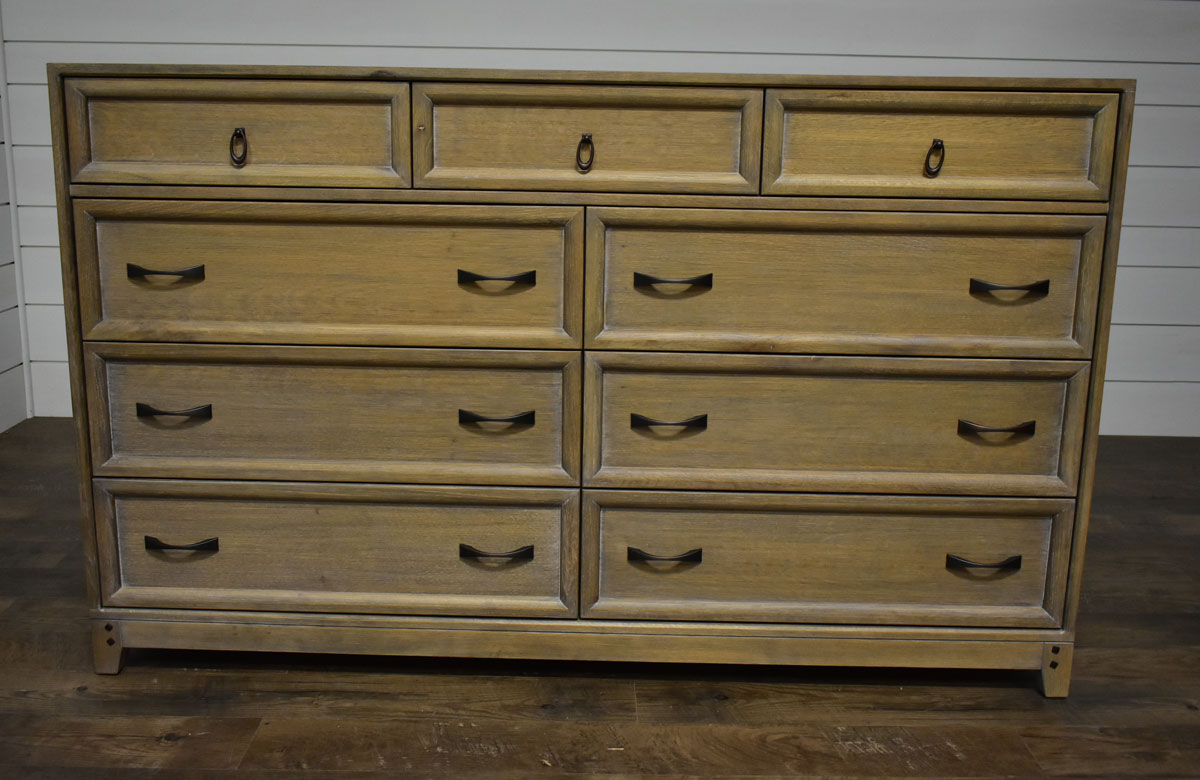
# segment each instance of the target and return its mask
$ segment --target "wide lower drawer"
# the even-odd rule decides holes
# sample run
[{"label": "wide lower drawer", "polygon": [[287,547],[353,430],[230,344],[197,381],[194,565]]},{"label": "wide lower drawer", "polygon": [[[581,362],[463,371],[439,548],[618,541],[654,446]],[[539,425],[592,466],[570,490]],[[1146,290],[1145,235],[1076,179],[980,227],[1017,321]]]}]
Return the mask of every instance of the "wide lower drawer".
[{"label": "wide lower drawer", "polygon": [[1085,362],[673,354],[674,353],[588,353],[585,373],[584,474],[585,486],[671,488],[1072,496],[1076,487],[1089,368]]},{"label": "wide lower drawer", "polygon": [[1106,200],[1110,189],[1118,105],[1118,94],[916,90],[768,90],[765,99],[763,194],[1016,198],[1062,200]]},{"label": "wide lower drawer", "polygon": [[1105,220],[1094,216],[915,214],[596,208],[588,210],[588,345],[597,348],[769,352],[801,352],[1087,358],[1091,356]]},{"label": "wide lower drawer", "polygon": [[406,83],[353,81],[308,81],[223,79],[69,78],[65,80],[70,175],[74,182],[97,183],[407,187],[410,183],[409,87]]},{"label": "wide lower drawer", "polygon": [[552,485],[576,485],[579,455],[579,355],[567,352],[220,346],[92,343],[85,345],[93,469],[96,476],[122,476]]},{"label": "wide lower drawer", "polygon": [[86,339],[480,347],[577,348],[582,304],[583,209],[550,207],[247,203],[110,200],[80,200],[75,205],[82,329]]},{"label": "wide lower drawer", "polygon": [[177,481],[94,480],[103,604],[115,607],[349,612],[542,617],[571,617],[577,614],[578,497],[575,490]]},{"label": "wide lower drawer", "polygon": [[840,496],[607,491],[587,490],[583,503],[581,615],[587,618],[1018,627],[1053,627],[1061,624],[1074,511],[1072,500],[947,498],[900,496]]},{"label": "wide lower drawer", "polygon": [[418,83],[413,86],[414,183],[416,187],[699,193],[758,193],[763,92],[752,89],[671,87],[617,87],[586,85],[545,85]]}]

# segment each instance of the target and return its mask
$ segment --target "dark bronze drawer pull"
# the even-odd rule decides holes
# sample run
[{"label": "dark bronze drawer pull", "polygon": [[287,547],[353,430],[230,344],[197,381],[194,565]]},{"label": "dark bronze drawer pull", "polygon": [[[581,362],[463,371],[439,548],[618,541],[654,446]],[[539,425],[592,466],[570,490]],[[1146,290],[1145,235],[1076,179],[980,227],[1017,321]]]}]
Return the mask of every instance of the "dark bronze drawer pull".
[{"label": "dark bronze drawer pull", "polygon": [[[577,170],[581,173],[587,173],[591,169],[595,159],[595,145],[592,138],[592,134],[588,133],[583,133],[577,147],[576,160],[576,164]],[[584,150],[586,145],[588,152],[588,156],[586,160],[584,158]]]},{"label": "dark bronze drawer pull", "polygon": [[213,415],[211,403],[184,410],[162,410],[145,403],[137,402],[136,407],[136,416],[141,417],[174,416],[195,419],[211,419]]},{"label": "dark bronze drawer pull", "polygon": [[1006,285],[993,283],[971,277],[969,285],[969,294],[985,294],[997,291],[1023,291],[1028,292],[1030,296],[1043,297],[1048,294],[1050,285],[1049,279],[1022,285]]},{"label": "dark bronze drawer pull", "polygon": [[[240,168],[245,164],[248,152],[248,140],[245,129],[242,126],[234,129],[230,141],[230,156],[232,164],[236,167]],[[240,145],[240,152],[237,150]]]},{"label": "dark bronze drawer pull", "polygon": [[521,285],[534,286],[536,282],[536,271],[532,270],[507,276],[492,276],[477,273],[458,268],[457,279],[459,284],[465,284],[483,281],[506,281]]},{"label": "dark bronze drawer pull", "polygon": [[684,420],[676,421],[665,421],[659,420],[635,413],[631,413],[630,418],[630,422],[631,428],[642,428],[654,426],[673,426],[700,429],[702,430],[707,428],[707,414],[701,414]]},{"label": "dark bronze drawer pull", "polygon": [[534,426],[535,422],[535,411],[531,410],[513,415],[496,417],[484,415],[463,409],[458,409],[459,424],[468,424],[486,422],[509,423],[516,425]]},{"label": "dark bronze drawer pull", "polygon": [[951,569],[996,569],[1017,570],[1021,569],[1022,555],[1015,555],[996,563],[982,563],[973,561],[951,554],[946,555],[946,568]]},{"label": "dark bronze drawer pull", "polygon": [[516,560],[530,560],[534,559],[534,545],[528,545],[506,552],[500,553],[486,552],[467,544],[459,544],[459,554],[460,558],[506,558]]},{"label": "dark bronze drawer pull", "polygon": [[682,284],[712,289],[714,274],[709,273],[686,278],[665,278],[639,272],[633,272],[633,283],[635,287],[646,287],[658,284]]},{"label": "dark bronze drawer pull", "polygon": [[[924,170],[925,176],[932,178],[938,176],[945,160],[946,154],[944,142],[940,139],[935,138],[932,142],[931,146],[927,153],[924,164]],[[931,161],[935,153],[941,153],[936,166],[931,166]]]},{"label": "dark bronze drawer pull", "polygon": [[680,554],[672,556],[665,556],[655,555],[634,547],[627,547],[627,560],[631,562],[656,561],[673,562],[699,563],[702,562],[702,548],[696,548]]},{"label": "dark bronze drawer pull", "polygon": [[132,279],[137,278],[144,278],[148,276],[172,276],[184,279],[192,279],[203,280],[205,276],[205,268],[204,264],[177,270],[158,270],[146,268],[136,264],[127,263],[127,277]]},{"label": "dark bronze drawer pull", "polygon": [[214,537],[190,544],[178,545],[166,543],[156,537],[147,535],[143,538],[146,550],[172,550],[195,551],[210,551],[214,552],[219,551],[219,541],[218,537]]},{"label": "dark bronze drawer pull", "polygon": [[1032,420],[1007,427],[994,427],[982,425],[959,418],[957,432],[961,435],[969,435],[985,433],[1009,433],[1027,435],[1031,435],[1035,432],[1036,421]]}]

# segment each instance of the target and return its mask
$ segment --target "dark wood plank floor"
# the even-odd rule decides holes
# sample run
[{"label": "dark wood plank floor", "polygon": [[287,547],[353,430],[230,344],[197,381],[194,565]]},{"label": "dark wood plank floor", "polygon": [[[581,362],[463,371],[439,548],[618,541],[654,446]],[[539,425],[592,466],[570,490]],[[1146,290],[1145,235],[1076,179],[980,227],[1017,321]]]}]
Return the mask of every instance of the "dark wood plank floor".
[{"label": "dark wood plank floor", "polygon": [[1041,698],[1031,672],[915,671],[475,661],[134,651],[122,675],[101,678],[90,671],[70,421],[36,418],[0,435],[0,778],[331,778],[500,776],[505,778],[764,777],[908,778],[1091,777],[1200,777],[1200,439],[1105,438],[1102,444],[1072,697],[1064,701]]}]

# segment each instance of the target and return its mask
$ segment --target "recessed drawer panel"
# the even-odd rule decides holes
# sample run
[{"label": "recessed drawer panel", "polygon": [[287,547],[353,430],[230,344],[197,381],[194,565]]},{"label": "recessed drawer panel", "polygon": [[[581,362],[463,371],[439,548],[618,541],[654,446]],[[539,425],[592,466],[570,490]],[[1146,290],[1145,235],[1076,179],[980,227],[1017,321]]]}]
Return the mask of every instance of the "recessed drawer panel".
[{"label": "recessed drawer panel", "polygon": [[575,485],[579,452],[579,355],[569,352],[207,346],[92,343],[85,348],[94,469],[97,476],[122,476],[369,481],[543,485]]},{"label": "recessed drawer panel", "polygon": [[1117,94],[921,91],[839,90],[766,90],[763,192],[768,194],[1103,200],[1109,196],[1118,104]]},{"label": "recessed drawer panel", "polygon": [[511,488],[454,488],[276,483],[96,480],[94,488],[104,605],[122,607],[564,617],[576,615],[578,535],[577,491]]},{"label": "recessed drawer panel", "polygon": [[75,203],[83,334],[87,339],[490,347],[578,347],[582,292],[582,209],[553,207],[250,203],[82,200]]},{"label": "recessed drawer panel", "polygon": [[413,133],[415,186],[420,187],[698,193],[758,193],[762,106],[762,90],[745,89],[418,83],[413,86]]},{"label": "recessed drawer panel", "polygon": [[1018,627],[1053,627],[1061,624],[1074,506],[1071,500],[676,493],[586,490],[583,521],[581,613],[587,618]]},{"label": "recessed drawer panel", "polygon": [[761,352],[802,352],[1090,358],[1091,354],[1105,219],[1091,216],[1046,216],[595,208],[588,211],[588,344],[593,348]]},{"label": "recessed drawer panel", "polygon": [[73,181],[90,183],[384,187],[407,187],[410,183],[409,88],[406,83],[351,81],[75,78],[65,81],[70,172]]},{"label": "recessed drawer panel", "polygon": [[589,353],[586,368],[584,485],[599,487],[673,487],[677,488],[1071,496],[1075,493],[1089,368],[1084,362],[672,354],[666,353]]}]

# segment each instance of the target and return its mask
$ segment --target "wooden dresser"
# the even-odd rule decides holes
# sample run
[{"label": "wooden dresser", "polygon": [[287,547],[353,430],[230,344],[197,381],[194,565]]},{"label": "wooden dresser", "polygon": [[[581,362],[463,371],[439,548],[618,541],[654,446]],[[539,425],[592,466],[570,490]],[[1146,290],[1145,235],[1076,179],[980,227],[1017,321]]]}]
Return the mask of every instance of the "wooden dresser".
[{"label": "wooden dresser", "polygon": [[1133,103],[1132,81],[940,79],[263,67],[50,65],[49,84],[96,671],[117,673],[129,647],[530,658],[1040,670],[1048,696],[1068,693]]}]

